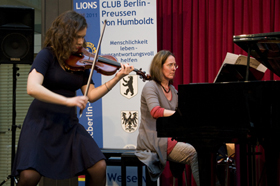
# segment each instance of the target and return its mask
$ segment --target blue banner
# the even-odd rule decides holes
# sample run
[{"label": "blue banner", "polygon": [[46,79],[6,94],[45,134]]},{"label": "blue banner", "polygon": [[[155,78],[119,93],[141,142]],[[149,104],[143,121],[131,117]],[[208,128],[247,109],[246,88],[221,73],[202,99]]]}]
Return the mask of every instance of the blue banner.
[{"label": "blue banner", "polygon": [[[109,55],[115,57],[118,62],[133,65],[136,69],[148,72],[151,61],[157,51],[156,18],[156,0],[114,0],[110,1],[102,0],[91,1],[73,0],[73,4],[74,10],[83,15],[87,19],[88,27],[86,38],[87,44],[87,49],[91,52],[95,53],[105,18],[107,22],[99,51],[99,55]],[[140,106],[141,92],[145,82],[141,79],[139,74],[132,72],[123,78],[101,99],[89,105],[84,110],[80,122],[95,140],[100,148],[136,148],[138,132],[141,117]],[[106,174],[107,178],[107,186],[122,185],[120,166],[108,166]],[[137,172],[135,167],[129,167],[127,173],[126,181],[129,186],[136,186],[138,179],[142,179],[145,186],[145,175],[141,178],[137,178]],[[97,87],[112,79],[114,75],[110,76],[100,75],[95,70],[92,77],[96,87]],[[79,90],[76,94],[83,95]],[[81,186],[85,183],[81,180]]]}]

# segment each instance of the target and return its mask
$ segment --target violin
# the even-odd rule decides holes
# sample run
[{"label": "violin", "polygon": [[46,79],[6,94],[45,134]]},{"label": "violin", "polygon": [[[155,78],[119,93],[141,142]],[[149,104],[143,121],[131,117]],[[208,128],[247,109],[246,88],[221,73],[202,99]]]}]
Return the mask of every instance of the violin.
[{"label": "violin", "polygon": [[[94,60],[95,54],[93,54],[86,50],[85,48],[81,47],[76,53],[72,54],[69,58],[65,63],[65,67],[67,70],[74,71],[84,71],[84,70],[92,68],[92,65]],[[117,70],[121,67],[121,65],[117,60],[116,58],[110,55],[101,55],[103,56],[98,55],[98,58],[94,66],[94,68],[98,73],[109,76],[115,74]],[[138,69],[134,69],[134,70],[138,76],[139,75],[142,80],[143,78],[143,81],[147,80],[151,80],[151,76],[142,71],[141,67],[138,71]]]}]

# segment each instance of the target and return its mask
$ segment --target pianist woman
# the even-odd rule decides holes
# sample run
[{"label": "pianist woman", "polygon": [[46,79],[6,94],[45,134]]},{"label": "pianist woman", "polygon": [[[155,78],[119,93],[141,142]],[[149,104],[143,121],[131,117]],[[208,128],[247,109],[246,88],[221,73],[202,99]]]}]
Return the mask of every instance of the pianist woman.
[{"label": "pianist woman", "polygon": [[141,120],[137,142],[137,152],[136,154],[139,160],[143,162],[148,168],[152,180],[155,181],[161,174],[165,167],[167,159],[170,163],[171,166],[175,162],[183,164],[187,164],[191,166],[193,176],[198,186],[199,186],[199,175],[196,149],[190,144],[176,141],[169,138],[158,138],[156,130],[156,119],[160,117],[166,117],[174,114],[178,104],[178,100],[177,91],[172,84],[175,73],[178,67],[174,56],[170,51],[162,50],[155,55],[150,66],[150,74],[153,80],[146,83],[142,91],[141,100]]}]

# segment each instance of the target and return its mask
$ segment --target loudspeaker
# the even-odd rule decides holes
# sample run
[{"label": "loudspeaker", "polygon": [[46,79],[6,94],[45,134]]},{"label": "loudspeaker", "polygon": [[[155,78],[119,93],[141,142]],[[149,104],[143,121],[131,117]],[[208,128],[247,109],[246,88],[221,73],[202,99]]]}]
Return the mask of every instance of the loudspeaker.
[{"label": "loudspeaker", "polygon": [[34,9],[29,7],[13,6],[0,6],[0,63],[11,64],[32,64],[34,56]]}]

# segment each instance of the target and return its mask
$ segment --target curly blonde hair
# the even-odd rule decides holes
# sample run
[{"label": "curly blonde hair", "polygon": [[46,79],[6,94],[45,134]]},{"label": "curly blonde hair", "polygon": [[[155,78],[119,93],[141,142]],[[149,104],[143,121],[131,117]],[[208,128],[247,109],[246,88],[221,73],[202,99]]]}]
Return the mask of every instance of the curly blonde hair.
[{"label": "curly blonde hair", "polygon": [[[163,74],[162,69],[163,69],[163,65],[166,61],[169,56],[171,56],[175,57],[174,54],[167,50],[161,50],[155,55],[150,66],[150,71],[151,79],[152,79],[158,83],[160,84],[163,78]],[[173,82],[173,80],[169,80],[171,81],[168,83],[172,84]]]},{"label": "curly blonde hair", "polygon": [[[74,40],[76,36],[79,31],[85,29],[83,28],[87,28],[87,23],[85,17],[80,14],[74,11],[70,10],[63,13],[56,18],[53,22],[51,26],[46,33],[45,39],[44,42],[44,47],[51,47],[53,50],[55,55],[60,63],[64,62],[70,57],[73,45]],[[86,47],[85,40],[83,46]]]}]

